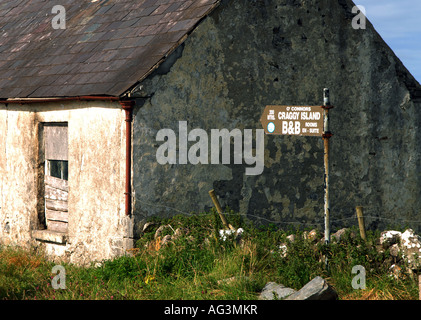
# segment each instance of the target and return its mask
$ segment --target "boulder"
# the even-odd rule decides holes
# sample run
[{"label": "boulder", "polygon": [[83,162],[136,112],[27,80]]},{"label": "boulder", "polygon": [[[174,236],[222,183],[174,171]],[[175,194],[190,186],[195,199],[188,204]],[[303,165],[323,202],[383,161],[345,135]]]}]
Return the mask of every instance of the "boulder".
[{"label": "boulder", "polygon": [[421,253],[421,237],[415,234],[412,229],[408,229],[403,233],[401,235],[401,246],[403,253],[403,255],[407,260],[409,264],[409,268],[413,270],[419,270],[421,267],[421,259],[420,261]]},{"label": "boulder", "polygon": [[318,276],[309,282],[303,287],[298,291],[289,296],[284,300],[337,300],[338,296],[335,290],[328,284],[326,280]]},{"label": "boulder", "polygon": [[268,282],[262,290],[262,291],[259,296],[259,300],[278,300],[283,299],[287,297],[296,292],[296,290],[283,286],[285,285],[274,283],[276,282]]}]

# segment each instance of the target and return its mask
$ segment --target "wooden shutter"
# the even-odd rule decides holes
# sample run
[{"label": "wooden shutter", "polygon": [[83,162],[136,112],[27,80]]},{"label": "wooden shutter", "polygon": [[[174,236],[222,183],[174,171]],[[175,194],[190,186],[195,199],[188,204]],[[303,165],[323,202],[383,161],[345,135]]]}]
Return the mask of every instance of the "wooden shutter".
[{"label": "wooden shutter", "polygon": [[63,160],[68,161],[68,127],[63,125],[46,125],[44,128],[45,153],[45,159],[52,160]]}]

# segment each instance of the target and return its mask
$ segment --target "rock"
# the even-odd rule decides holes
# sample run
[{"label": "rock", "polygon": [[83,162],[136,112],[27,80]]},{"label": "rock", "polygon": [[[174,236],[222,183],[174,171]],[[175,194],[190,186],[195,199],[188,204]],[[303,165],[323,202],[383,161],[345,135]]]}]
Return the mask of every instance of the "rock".
[{"label": "rock", "polygon": [[315,242],[317,242],[319,239],[319,237],[316,229],[314,229],[308,232],[306,230],[303,234],[304,239],[309,240]]},{"label": "rock", "polygon": [[337,300],[338,296],[335,290],[321,277],[317,276],[298,291],[286,298],[286,300]]},{"label": "rock", "polygon": [[399,252],[400,254],[400,249],[398,245],[398,243],[397,245],[396,243],[391,246],[390,245],[389,251],[390,255],[394,258],[398,258],[400,257]]},{"label": "rock", "polygon": [[379,240],[379,242],[383,249],[386,249],[395,244],[398,244],[400,241],[402,233],[398,231],[388,230],[390,231],[385,231],[381,232]]},{"label": "rock", "polygon": [[295,236],[296,235],[292,234],[286,237],[286,238],[288,241],[293,242],[295,241]]},{"label": "rock", "polygon": [[398,262],[403,257],[408,263],[408,267],[407,271],[410,272],[421,269],[421,237],[415,234],[412,229],[406,229],[404,233],[392,230],[384,231],[380,234],[380,236],[377,248],[379,252],[389,249],[390,256],[392,257],[394,262]]},{"label": "rock", "polygon": [[274,283],[276,282],[268,282],[262,290],[260,294],[258,299],[261,300],[276,300],[283,299],[287,297],[296,292],[296,290],[283,286],[285,285]]},{"label": "rock", "polygon": [[409,268],[413,270],[418,270],[421,266],[421,259],[420,261],[421,253],[421,237],[415,234],[412,229],[408,229],[403,233],[401,235],[401,244],[403,255],[407,260],[409,264]]},{"label": "rock", "polygon": [[332,241],[335,240],[337,242],[339,242],[343,237],[347,231],[349,229],[345,228],[343,228],[339,230],[335,233],[331,235],[331,239]]}]

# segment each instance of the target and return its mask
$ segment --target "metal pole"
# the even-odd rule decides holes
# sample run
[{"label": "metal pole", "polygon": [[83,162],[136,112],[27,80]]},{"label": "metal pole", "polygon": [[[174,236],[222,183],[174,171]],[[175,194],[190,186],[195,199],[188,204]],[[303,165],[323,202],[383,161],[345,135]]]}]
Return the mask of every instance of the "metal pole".
[{"label": "metal pole", "polygon": [[[324,209],[325,231],[325,243],[327,246],[330,242],[330,211],[329,188],[329,140],[332,135],[330,131],[329,124],[329,109],[333,108],[330,103],[329,90],[328,88],[324,88],[323,93],[324,100],[323,98],[324,120],[324,128],[322,137],[324,141],[324,167],[325,171],[324,178]],[[325,262],[327,268],[328,266],[327,255]]]}]

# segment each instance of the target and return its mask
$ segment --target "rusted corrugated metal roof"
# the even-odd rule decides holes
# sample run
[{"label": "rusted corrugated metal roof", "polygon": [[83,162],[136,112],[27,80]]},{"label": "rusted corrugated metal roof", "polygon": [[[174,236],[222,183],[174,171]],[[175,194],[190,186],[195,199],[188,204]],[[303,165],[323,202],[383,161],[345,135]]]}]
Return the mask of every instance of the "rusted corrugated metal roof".
[{"label": "rusted corrugated metal roof", "polygon": [[[119,96],[149,73],[168,53],[172,51],[189,31],[218,4],[218,0],[61,0],[56,3],[48,0],[1,0],[0,5],[0,98],[26,98],[63,97],[89,95],[102,95]],[[52,23],[53,18],[58,15],[51,12],[55,4],[61,4],[66,10],[66,29],[54,29]]]}]

